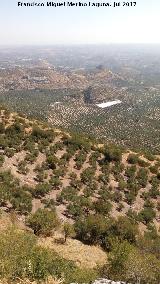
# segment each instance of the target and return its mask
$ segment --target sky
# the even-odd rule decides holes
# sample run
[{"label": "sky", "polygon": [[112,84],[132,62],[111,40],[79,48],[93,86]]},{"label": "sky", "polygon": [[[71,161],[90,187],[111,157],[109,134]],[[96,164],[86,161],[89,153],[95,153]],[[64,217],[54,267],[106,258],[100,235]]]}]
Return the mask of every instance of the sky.
[{"label": "sky", "polygon": [[[0,45],[42,45],[65,44],[99,44],[122,43],[160,43],[160,0],[134,0],[137,2],[136,7],[119,7],[115,8],[111,7],[100,7],[102,8],[91,7],[18,7],[18,0],[0,0]],[[109,0],[89,0],[94,3],[108,2]],[[66,0],[53,0],[53,2],[62,2]],[[35,2],[32,0],[27,0],[21,2]],[[47,0],[38,0],[37,2],[47,2]],[[87,2],[88,0],[83,0],[80,2]],[[75,2],[79,0],[71,0]],[[112,4],[114,0],[110,0]]]}]

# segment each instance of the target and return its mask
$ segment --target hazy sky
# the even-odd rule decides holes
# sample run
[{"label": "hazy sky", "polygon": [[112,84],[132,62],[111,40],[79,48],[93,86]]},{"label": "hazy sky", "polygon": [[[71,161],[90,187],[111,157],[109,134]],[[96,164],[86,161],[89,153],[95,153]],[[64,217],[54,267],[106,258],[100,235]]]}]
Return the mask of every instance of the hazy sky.
[{"label": "hazy sky", "polygon": [[[110,7],[93,8],[79,7],[59,7],[55,8],[51,7],[17,7],[18,0],[0,0],[0,45],[6,45],[29,44],[76,44],[83,43],[87,44],[94,43],[98,44],[109,43],[160,43],[160,0],[137,0],[137,4],[136,7],[120,7],[116,8]],[[108,0],[89,0],[92,2],[108,2]],[[40,0],[34,2],[48,2],[45,0]],[[21,1],[24,2],[33,2],[32,0],[30,1]],[[112,4],[115,0],[110,0]],[[53,1],[54,2],[58,2],[57,0]]]}]

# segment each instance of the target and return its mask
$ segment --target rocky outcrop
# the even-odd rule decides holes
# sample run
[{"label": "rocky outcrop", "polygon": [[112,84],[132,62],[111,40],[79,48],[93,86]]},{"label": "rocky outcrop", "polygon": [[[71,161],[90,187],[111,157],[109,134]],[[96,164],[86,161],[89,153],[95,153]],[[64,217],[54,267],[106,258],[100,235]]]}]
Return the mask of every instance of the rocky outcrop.
[{"label": "rocky outcrop", "polygon": [[126,282],[117,281],[117,282],[110,280],[102,278],[101,278],[97,280],[92,284],[126,284]]}]

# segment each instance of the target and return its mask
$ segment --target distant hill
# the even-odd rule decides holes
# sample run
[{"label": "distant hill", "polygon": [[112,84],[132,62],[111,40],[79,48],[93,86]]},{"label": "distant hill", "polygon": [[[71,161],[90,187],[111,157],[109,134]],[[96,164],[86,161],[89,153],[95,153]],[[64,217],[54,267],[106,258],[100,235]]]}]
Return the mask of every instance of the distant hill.
[{"label": "distant hill", "polygon": [[[159,142],[160,130],[159,123],[160,115],[160,95],[159,88],[153,84],[148,85],[131,78],[126,77],[123,72],[116,73],[104,67],[87,69],[78,69],[56,68],[46,65],[46,62],[40,61],[41,65],[24,68],[20,67],[0,69],[0,103],[12,109],[12,111],[16,111],[24,113],[32,118],[41,119],[48,122],[54,127],[63,128],[75,132],[79,132],[91,135],[106,142],[112,142],[118,145],[124,146],[133,150],[139,150],[148,151],[154,154],[158,154],[160,150]],[[98,103],[110,102],[119,99],[122,103],[118,105],[107,107],[103,109],[96,107]]]}]

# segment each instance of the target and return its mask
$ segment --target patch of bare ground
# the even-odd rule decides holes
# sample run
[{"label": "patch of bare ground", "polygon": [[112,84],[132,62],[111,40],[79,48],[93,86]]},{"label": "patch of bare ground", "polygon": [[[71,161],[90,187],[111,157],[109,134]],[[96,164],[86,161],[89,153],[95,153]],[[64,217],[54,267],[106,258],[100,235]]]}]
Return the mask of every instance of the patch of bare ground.
[{"label": "patch of bare ground", "polygon": [[5,157],[5,160],[2,169],[2,171],[5,171],[10,170],[12,175],[16,178],[18,178],[20,182],[21,185],[27,185],[33,187],[37,184],[36,180],[36,174],[34,171],[35,167],[38,165],[43,165],[41,164],[45,161],[46,157],[44,154],[40,153],[39,154],[37,158],[35,163],[31,164],[28,164],[28,167],[29,171],[26,175],[19,173],[17,169],[18,165],[19,162],[24,160],[27,152],[25,151],[20,151],[22,152],[17,153],[12,157],[11,158]]},{"label": "patch of bare ground", "polygon": [[144,203],[144,201],[141,197],[141,195],[143,191],[142,188],[137,195],[136,198],[136,200],[132,206],[132,210],[133,210],[138,213],[139,212],[143,209]]},{"label": "patch of bare ground", "polygon": [[139,232],[143,235],[147,230],[147,228],[145,224],[141,223],[139,223],[138,226]]},{"label": "patch of bare ground", "polygon": [[38,199],[34,198],[32,201],[32,213],[34,214],[39,208],[43,209],[44,207],[44,206],[41,201],[42,200]]},{"label": "patch of bare ground", "polygon": [[9,213],[7,213],[3,211],[0,216],[0,232],[1,232],[7,229],[12,227],[12,226],[16,225],[16,227],[22,230],[25,230],[26,228],[25,224],[24,223],[25,217],[23,216],[21,216],[17,214],[13,211]]},{"label": "patch of bare ground", "polygon": [[86,169],[90,167],[89,161],[90,153],[88,153],[85,161],[82,166],[80,170],[77,170],[75,167],[74,171],[77,175],[77,178],[80,179],[81,173]]},{"label": "patch of bare ground", "polygon": [[59,160],[66,152],[66,148],[62,149],[64,150],[58,150],[55,154],[55,155]]},{"label": "patch of bare ground", "polygon": [[[5,160],[3,164],[2,170],[8,171],[9,170],[10,170],[12,175],[16,178],[18,178],[20,180],[22,179],[22,175],[17,171],[18,162],[23,161],[26,155],[26,151],[22,151],[20,152],[15,154],[13,157],[9,158],[5,156]],[[24,181],[25,183],[25,180]]]},{"label": "patch of bare ground", "polygon": [[76,152],[74,156],[69,160],[68,166],[68,170],[71,172],[75,171],[75,157],[78,152]]},{"label": "patch of bare ground", "polygon": [[118,186],[118,182],[116,181],[115,180],[113,175],[111,173],[109,176],[109,186],[110,186],[115,190]]},{"label": "patch of bare ground", "polygon": [[117,209],[117,203],[113,202],[112,203],[112,210],[110,215],[114,217],[116,219],[118,219],[119,216],[124,216],[125,214],[122,210],[120,213]]},{"label": "patch of bare ground", "polygon": [[101,167],[100,167],[98,163],[96,161],[96,168],[95,177],[98,178],[102,173]]},{"label": "patch of bare ground", "polygon": [[5,230],[9,227],[11,227],[12,224],[11,220],[10,215],[4,212],[2,214],[1,212],[0,221],[0,232],[1,232]]},{"label": "patch of bare ground", "polygon": [[122,162],[125,166],[127,163],[127,159],[130,153],[131,155],[131,152],[130,152],[128,153],[124,153],[122,156]]},{"label": "patch of bare ground", "polygon": [[64,188],[70,185],[70,178],[69,180],[68,175],[67,175],[61,180],[62,182],[62,184]]},{"label": "patch of bare ground", "polygon": [[73,224],[74,222],[74,220],[66,214],[66,206],[63,204],[61,204],[57,206],[56,209],[57,215],[58,215],[60,220],[62,223],[65,222],[70,222],[68,223]]},{"label": "patch of bare ground", "polygon": [[40,238],[38,242],[41,246],[52,249],[58,253],[61,256],[66,259],[74,261],[78,266],[86,268],[93,268],[97,266],[98,265],[103,265],[105,264],[107,260],[107,256],[105,252],[99,247],[95,246],[91,246],[83,244],[80,241],[73,239],[68,238],[65,244],[58,244],[56,240],[63,238],[62,234],[57,233],[51,238],[52,237],[46,238]]},{"label": "patch of bare ground", "polygon": [[100,149],[104,147],[104,144],[99,144],[94,146],[98,147]]}]

